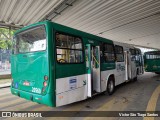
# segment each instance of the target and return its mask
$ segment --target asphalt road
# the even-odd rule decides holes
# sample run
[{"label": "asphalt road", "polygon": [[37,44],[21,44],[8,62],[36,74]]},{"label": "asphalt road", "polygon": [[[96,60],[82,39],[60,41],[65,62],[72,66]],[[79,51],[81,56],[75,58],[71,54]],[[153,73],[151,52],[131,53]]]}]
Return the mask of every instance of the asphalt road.
[{"label": "asphalt road", "polygon": [[[6,88],[0,89],[0,111],[78,111],[130,111],[160,111],[160,75],[157,75],[153,73],[145,73],[145,74],[138,77],[138,81],[134,82],[129,82],[116,87],[116,89],[115,93],[111,96],[101,94],[89,99],[79,102],[64,106],[55,108],[50,107],[31,102],[13,95],[10,92],[10,88]],[[96,119],[112,120],[160,120],[160,117],[107,117],[109,118],[101,117],[89,117],[93,115],[91,114],[96,114],[96,112],[88,112],[90,113],[86,113],[85,117],[77,117],[77,114],[73,114],[74,117],[54,117],[52,118],[50,117],[46,119],[55,119],[62,120],[60,119],[77,120],[98,120]],[[16,118],[0,118],[0,119],[4,119],[8,120],[13,119],[18,119]],[[46,118],[28,118],[33,119],[42,120]],[[27,120],[29,119],[27,118],[22,118]]]}]

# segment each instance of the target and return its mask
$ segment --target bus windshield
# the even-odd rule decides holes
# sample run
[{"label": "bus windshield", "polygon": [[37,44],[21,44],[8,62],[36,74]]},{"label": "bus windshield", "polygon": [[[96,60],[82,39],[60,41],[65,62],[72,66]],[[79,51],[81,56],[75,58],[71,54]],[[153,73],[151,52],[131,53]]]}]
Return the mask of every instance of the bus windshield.
[{"label": "bus windshield", "polygon": [[152,51],[154,52],[149,52],[145,54],[147,60],[148,59],[160,59],[160,51]]},{"label": "bus windshield", "polygon": [[43,26],[39,26],[32,28],[29,29],[25,31],[19,33],[14,36],[13,41],[13,54],[24,53],[39,51],[47,50],[46,49],[46,34],[44,24]]}]

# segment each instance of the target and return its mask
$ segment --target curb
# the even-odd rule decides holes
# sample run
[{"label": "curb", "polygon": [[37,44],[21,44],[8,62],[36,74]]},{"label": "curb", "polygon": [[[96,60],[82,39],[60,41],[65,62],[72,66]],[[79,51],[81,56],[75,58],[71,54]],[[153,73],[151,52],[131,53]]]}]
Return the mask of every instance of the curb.
[{"label": "curb", "polygon": [[6,88],[11,86],[2,86],[4,87],[0,87],[0,89]]},{"label": "curb", "polygon": [[0,78],[3,79],[11,79],[11,74],[3,74],[5,75],[0,75]]},{"label": "curb", "polygon": [[4,84],[0,84],[0,90],[2,88],[6,88],[11,86],[11,83],[6,83]]}]

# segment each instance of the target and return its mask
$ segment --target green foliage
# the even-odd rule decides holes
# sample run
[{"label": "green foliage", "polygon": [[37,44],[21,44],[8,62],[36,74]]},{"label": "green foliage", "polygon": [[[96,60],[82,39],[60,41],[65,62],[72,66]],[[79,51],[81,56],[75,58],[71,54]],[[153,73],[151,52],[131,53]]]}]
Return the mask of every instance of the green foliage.
[{"label": "green foliage", "polygon": [[0,40],[0,49],[6,49],[7,47],[6,41],[2,40]]},{"label": "green foliage", "polygon": [[9,31],[9,29],[4,28],[0,28],[0,49],[11,49],[12,44],[11,39],[15,31],[13,30]]},{"label": "green foliage", "polygon": [[12,44],[11,40],[0,40],[0,49],[11,49]]}]

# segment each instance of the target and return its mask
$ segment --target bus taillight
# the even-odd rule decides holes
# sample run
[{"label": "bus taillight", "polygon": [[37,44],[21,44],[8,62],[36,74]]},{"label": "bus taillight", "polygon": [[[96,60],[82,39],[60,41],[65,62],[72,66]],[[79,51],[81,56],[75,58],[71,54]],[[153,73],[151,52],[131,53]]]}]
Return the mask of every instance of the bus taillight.
[{"label": "bus taillight", "polygon": [[44,88],[45,87],[47,86],[47,82],[45,80],[43,83]]},{"label": "bus taillight", "polygon": [[48,76],[46,74],[44,77],[44,80],[48,80]]}]

